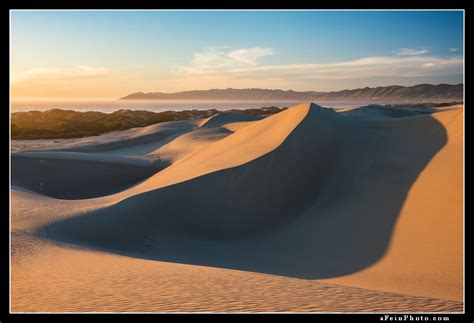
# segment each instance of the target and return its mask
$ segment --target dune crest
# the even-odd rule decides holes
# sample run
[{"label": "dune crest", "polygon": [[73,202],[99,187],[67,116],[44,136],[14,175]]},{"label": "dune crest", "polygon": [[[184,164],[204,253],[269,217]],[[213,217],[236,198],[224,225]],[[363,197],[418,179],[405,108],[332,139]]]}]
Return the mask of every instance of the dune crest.
[{"label": "dune crest", "polygon": [[264,119],[256,123],[207,146],[177,164],[172,165],[131,190],[123,193],[129,196],[142,192],[171,185],[204,175],[213,172],[238,166],[251,161],[261,156],[266,154],[282,144],[287,137],[296,128],[309,112],[310,108],[317,109],[324,109],[316,105],[307,103],[295,106],[287,110]]},{"label": "dune crest", "polygon": [[231,113],[220,113],[210,117],[201,122],[199,125],[200,128],[212,128],[221,127],[229,123],[242,122],[253,121],[262,119],[262,116],[253,116],[241,114]]}]

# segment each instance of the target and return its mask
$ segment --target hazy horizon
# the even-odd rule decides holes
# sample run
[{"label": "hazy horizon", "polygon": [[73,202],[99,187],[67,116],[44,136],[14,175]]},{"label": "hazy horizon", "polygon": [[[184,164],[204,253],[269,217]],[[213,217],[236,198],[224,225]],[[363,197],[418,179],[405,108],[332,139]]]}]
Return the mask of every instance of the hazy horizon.
[{"label": "hazy horizon", "polygon": [[[81,102],[102,102],[118,101],[122,98],[133,93],[129,93],[120,97],[12,97],[10,102],[72,102],[76,101]],[[283,91],[308,92],[334,92],[367,88],[385,87],[396,86],[402,86],[398,84],[390,84],[392,85],[378,86],[362,86],[355,88],[343,88],[331,91],[310,90],[302,91],[298,91],[291,89],[263,88],[219,88],[197,89],[169,92],[152,91],[148,92],[140,91],[134,93],[144,92],[145,93],[160,93],[171,94],[189,91],[198,91],[221,90],[231,89],[236,90],[250,90],[254,89],[276,91],[280,90]],[[440,85],[444,84],[449,85],[455,85],[464,84],[464,82],[456,83],[419,83],[411,85],[403,85],[408,87],[425,84],[434,85]],[[167,101],[186,101],[186,99],[171,99]],[[210,101],[208,100],[204,100],[188,99],[195,101]],[[216,101],[227,101],[223,99],[216,99]],[[295,101],[290,99],[286,101]],[[277,100],[281,102],[286,100]],[[257,100],[249,100],[252,101],[259,101]],[[152,99],[149,101],[156,101]],[[240,101],[246,101],[245,99]]]},{"label": "hazy horizon", "polygon": [[100,100],[115,99],[137,92],[174,92],[220,88],[258,88],[300,91],[334,91],[367,87],[398,85],[409,86],[422,83],[439,84],[463,84],[464,43],[463,11],[196,11],[24,11],[12,10],[11,15],[11,100]]}]

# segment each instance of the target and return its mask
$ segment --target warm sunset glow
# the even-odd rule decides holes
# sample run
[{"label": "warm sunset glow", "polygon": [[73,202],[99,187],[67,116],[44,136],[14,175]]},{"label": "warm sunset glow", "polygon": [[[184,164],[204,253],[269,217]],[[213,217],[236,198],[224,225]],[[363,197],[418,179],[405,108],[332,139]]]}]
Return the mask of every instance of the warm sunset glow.
[{"label": "warm sunset glow", "polygon": [[47,12],[13,11],[12,16],[12,68],[11,93],[13,98],[118,98],[134,92],[172,92],[197,89],[224,88],[265,88],[326,91],[364,86],[411,85],[422,83],[461,83],[463,65],[462,12],[238,12],[221,11],[213,12],[113,11],[93,12],[67,11]]}]

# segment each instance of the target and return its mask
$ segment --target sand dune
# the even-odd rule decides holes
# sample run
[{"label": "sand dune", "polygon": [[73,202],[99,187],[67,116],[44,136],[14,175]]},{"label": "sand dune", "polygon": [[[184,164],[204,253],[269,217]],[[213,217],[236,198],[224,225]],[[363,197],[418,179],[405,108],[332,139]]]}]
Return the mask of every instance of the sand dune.
[{"label": "sand dune", "polygon": [[457,302],[404,295],[324,283],[312,280],[290,279],[286,277],[267,275],[251,272],[146,260],[55,245],[40,239],[29,239],[15,234],[14,241],[22,245],[13,245],[15,254],[12,265],[12,311],[51,312],[184,312],[345,312],[349,310],[356,312],[453,312],[462,310],[462,304]]},{"label": "sand dune", "polygon": [[199,124],[199,127],[204,128],[212,128],[221,127],[227,124],[231,123],[240,122],[253,121],[262,119],[262,116],[250,116],[241,114],[229,113],[222,113],[209,117]]},{"label": "sand dune", "polygon": [[185,121],[165,122],[145,127],[128,129],[123,131],[116,131],[92,137],[88,137],[77,139],[34,140],[17,140],[12,142],[12,152],[28,151],[35,150],[52,150],[82,152],[99,152],[106,153],[112,151],[118,151],[120,155],[130,156],[131,155],[138,155],[144,151],[143,146],[145,146],[145,151],[150,152],[158,148],[165,143],[167,139],[172,138],[185,132],[190,131],[198,125],[194,119],[189,121]]},{"label": "sand dune", "polygon": [[366,107],[346,109],[346,111],[341,111],[346,115],[350,116],[354,118],[368,118],[372,119],[377,118],[404,118],[423,114],[427,114],[435,112],[437,110],[426,108],[392,108],[377,106],[368,106]]},{"label": "sand dune", "polygon": [[199,123],[199,128],[179,136],[165,145],[148,154],[147,157],[155,158],[159,158],[172,164],[189,156],[208,145],[219,140],[257,120],[263,119],[258,116],[248,116],[240,114],[226,113],[222,113],[208,118]]},{"label": "sand dune", "polygon": [[150,159],[131,157],[113,156],[102,154],[49,151],[37,151],[35,152],[25,152],[13,154],[11,171],[12,177],[12,185],[22,187],[52,197],[64,199],[83,199],[104,196],[119,192],[149,177],[164,168],[167,164],[159,159]]},{"label": "sand dune", "polygon": [[[324,280],[333,284],[462,302],[462,168],[463,110],[430,111],[373,107],[338,112],[312,104],[302,104],[261,120],[226,114],[214,116],[199,124],[184,124],[176,128],[170,123],[165,128],[152,132],[155,139],[148,142],[127,140],[123,147],[118,141],[96,145],[82,144],[81,149],[91,153],[105,149],[119,157],[125,148],[143,144],[156,145],[153,150],[134,151],[143,158],[107,160],[107,167],[127,166],[126,174],[133,174],[131,160],[143,162],[160,158],[170,166],[145,175],[131,187],[111,191],[108,196],[82,201],[44,200],[42,196],[32,193],[15,193],[13,212],[21,209],[21,219],[13,221],[17,229],[50,239],[111,253],[145,259],[239,270],[310,280]],[[23,169],[32,169],[26,177],[37,181],[38,173],[53,178],[55,169],[39,169],[24,161],[29,157],[23,157],[23,164],[17,161],[17,175]],[[92,161],[68,155],[72,159],[60,158],[65,167],[84,168],[84,172],[96,169],[97,165],[85,166]],[[120,174],[111,169],[113,187],[119,187]],[[42,210],[26,211],[26,206],[42,203]],[[66,187],[74,180],[66,177],[57,187]],[[36,217],[34,226],[28,222],[31,217]],[[87,190],[91,185],[76,183]],[[14,175],[11,180],[19,180],[21,176]],[[32,188],[18,182],[18,187]]]},{"label": "sand dune", "polygon": [[245,121],[241,122],[236,122],[230,123],[223,125],[223,129],[224,128],[232,132],[236,132],[257,122],[258,121]]},{"label": "sand dune", "polygon": [[[388,290],[405,293],[415,290],[421,295],[429,295],[433,297],[450,299],[459,301],[463,299],[463,193],[463,110],[455,110],[431,115],[433,119],[442,124],[447,136],[447,142],[422,171],[411,188],[404,203],[393,231],[389,248],[381,260],[369,268],[353,275],[328,281],[347,285]],[[400,284],[400,279],[406,283]]]},{"label": "sand dune", "polygon": [[171,163],[175,163],[201,149],[213,142],[217,141],[231,134],[232,132],[222,127],[218,127],[214,128],[200,128],[188,133],[182,135],[156,150],[148,154],[147,157],[158,158]]}]

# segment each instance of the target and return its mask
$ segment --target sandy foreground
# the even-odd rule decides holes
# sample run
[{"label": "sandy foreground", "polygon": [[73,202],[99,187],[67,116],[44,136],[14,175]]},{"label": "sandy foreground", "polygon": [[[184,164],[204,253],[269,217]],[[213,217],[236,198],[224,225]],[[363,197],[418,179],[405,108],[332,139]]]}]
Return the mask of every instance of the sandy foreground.
[{"label": "sandy foreground", "polygon": [[170,122],[82,139],[12,141],[11,264],[11,311],[16,312],[261,312],[462,312],[463,305],[463,106],[434,109],[395,109],[368,107],[336,111],[311,104],[302,104],[263,119],[223,113],[205,120]]}]

